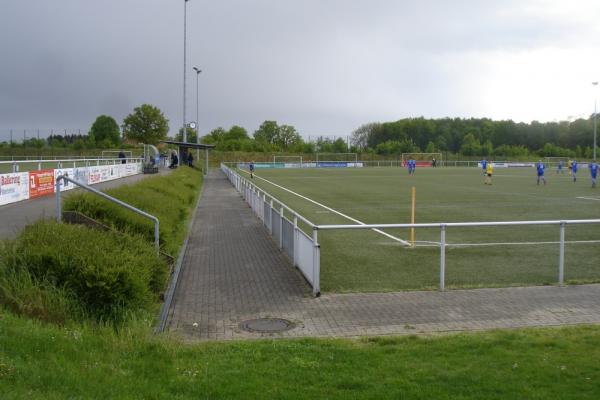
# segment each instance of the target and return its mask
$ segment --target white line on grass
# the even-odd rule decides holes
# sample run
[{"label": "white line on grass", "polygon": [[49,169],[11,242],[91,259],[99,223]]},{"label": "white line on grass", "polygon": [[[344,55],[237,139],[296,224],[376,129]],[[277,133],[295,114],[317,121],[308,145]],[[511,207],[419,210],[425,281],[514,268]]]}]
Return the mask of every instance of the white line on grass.
[{"label": "white line on grass", "polygon": [[[305,196],[299,194],[291,190],[277,184],[259,176],[255,175],[253,176],[264,181],[272,185],[290,193],[310,202],[325,209],[341,216],[360,225],[366,225],[366,224],[358,220],[344,214],[334,209],[324,205],[320,203]],[[409,242],[401,239],[382,231],[378,229],[371,229],[374,231],[403,244],[403,245],[410,246]],[[243,173],[250,174],[247,171],[241,170]]]},{"label": "white line on grass", "polygon": [[579,199],[591,200],[600,201],[600,197],[590,197],[582,196],[580,197],[576,197]]}]

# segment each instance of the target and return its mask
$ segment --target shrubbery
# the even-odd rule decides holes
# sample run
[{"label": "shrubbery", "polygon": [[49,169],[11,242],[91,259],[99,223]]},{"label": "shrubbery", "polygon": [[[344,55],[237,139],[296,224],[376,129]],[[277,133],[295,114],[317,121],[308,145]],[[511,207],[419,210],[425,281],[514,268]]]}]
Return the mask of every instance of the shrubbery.
[{"label": "shrubbery", "polygon": [[147,309],[157,298],[157,294],[164,286],[167,274],[167,267],[156,254],[153,248],[141,238],[66,224],[60,224],[48,221],[41,221],[27,227],[12,245],[6,263],[7,272],[24,276],[28,274],[37,282],[44,282],[45,287],[53,286],[65,290],[66,294],[75,298],[82,307],[85,313],[98,319],[118,319],[118,313],[124,310]]},{"label": "shrubbery", "polygon": [[[74,193],[67,196],[65,209],[79,211],[119,230],[103,231],[81,226],[42,221],[29,226],[14,240],[3,243],[0,249],[0,304],[18,313],[53,322],[62,323],[68,320],[92,319],[92,320],[117,322],[140,310],[152,310],[165,286],[169,267],[156,253],[153,243],[153,224],[138,215],[97,197],[85,194]],[[186,221],[195,202],[201,182],[201,172],[187,168],[181,168],[168,175],[148,178],[135,185],[118,187],[108,193],[157,217],[160,221],[161,248],[176,257],[187,230]]]},{"label": "shrubbery", "polygon": [[[160,222],[160,237],[161,249],[168,254],[176,255],[183,240],[186,230],[184,223],[197,197],[202,177],[199,171],[187,167],[178,169],[169,175],[150,178],[131,186],[125,185],[105,192],[110,195],[143,210],[148,213],[157,217]],[[64,204],[64,210],[76,211],[80,212],[120,231],[144,236],[148,241],[154,241],[154,226],[151,221],[120,206],[88,193],[69,195]]]}]

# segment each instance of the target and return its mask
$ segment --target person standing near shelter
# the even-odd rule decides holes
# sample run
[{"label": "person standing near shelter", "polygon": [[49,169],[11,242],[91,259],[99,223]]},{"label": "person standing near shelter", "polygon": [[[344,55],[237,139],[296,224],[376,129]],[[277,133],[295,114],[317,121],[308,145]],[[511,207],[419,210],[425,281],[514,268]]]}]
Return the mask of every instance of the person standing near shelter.
[{"label": "person standing near shelter", "polygon": [[491,185],[492,185],[492,178],[493,170],[493,166],[491,162],[487,163],[486,162],[485,176],[484,180],[484,184]]},{"label": "person standing near shelter", "polygon": [[251,179],[253,179],[254,170],[255,166],[254,165],[254,161],[251,161],[249,165],[250,175]]},{"label": "person standing near shelter", "polygon": [[573,178],[573,182],[576,182],[577,177],[578,165],[576,160],[573,160],[572,163],[571,167],[571,171]]},{"label": "person standing near shelter", "polygon": [[125,153],[121,150],[118,154],[118,158],[121,159],[121,163],[124,164],[126,163],[126,157]]},{"label": "person standing near shelter", "polygon": [[545,165],[543,163],[540,159],[536,166],[537,172],[537,185],[539,185],[541,179],[543,182],[545,186],[547,184],[546,180],[544,176],[545,169]]},{"label": "person standing near shelter", "polygon": [[193,167],[193,161],[194,159],[191,151],[188,152],[187,162],[189,167]]},{"label": "person standing near shelter", "polygon": [[590,172],[591,176],[592,184],[592,188],[595,188],[596,186],[596,181],[599,167],[595,159],[589,165]]}]

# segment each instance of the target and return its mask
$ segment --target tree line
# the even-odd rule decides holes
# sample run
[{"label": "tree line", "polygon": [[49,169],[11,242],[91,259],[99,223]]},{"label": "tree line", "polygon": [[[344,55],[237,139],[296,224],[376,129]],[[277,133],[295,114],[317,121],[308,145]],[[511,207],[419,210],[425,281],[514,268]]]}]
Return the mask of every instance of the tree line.
[{"label": "tree line", "polygon": [[352,144],[363,151],[390,155],[411,152],[446,152],[468,156],[485,156],[518,157],[531,155],[565,157],[582,157],[591,158],[592,154],[594,123],[593,118],[571,121],[518,123],[511,120],[496,121],[485,118],[462,119],[458,118],[426,119],[421,117],[403,119],[393,122],[364,124],[352,133]]},{"label": "tree line", "polygon": [[[594,122],[592,117],[573,121],[517,123],[511,120],[496,121],[485,118],[474,118],[466,119],[456,118],[428,119],[421,117],[403,119],[392,122],[376,122],[364,124],[353,131],[349,143],[340,138],[334,140],[322,136],[307,142],[294,126],[278,123],[272,120],[266,120],[251,134],[243,127],[235,125],[227,129],[219,126],[201,137],[201,143],[215,145],[216,150],[225,151],[305,153],[328,152],[335,153],[352,152],[393,156],[411,152],[444,152],[470,157],[519,157],[536,156],[579,157],[592,158]],[[101,115],[94,121],[87,135],[51,135],[45,140],[32,138],[25,141],[24,146],[38,148],[46,146],[54,147],[91,148],[108,148],[137,143],[157,144],[161,140],[168,139],[169,123],[160,109],[150,104],[142,104],[125,117],[121,126],[111,116]],[[187,128],[187,141],[196,143],[198,133],[195,129]],[[183,127],[171,139],[183,141]]]}]

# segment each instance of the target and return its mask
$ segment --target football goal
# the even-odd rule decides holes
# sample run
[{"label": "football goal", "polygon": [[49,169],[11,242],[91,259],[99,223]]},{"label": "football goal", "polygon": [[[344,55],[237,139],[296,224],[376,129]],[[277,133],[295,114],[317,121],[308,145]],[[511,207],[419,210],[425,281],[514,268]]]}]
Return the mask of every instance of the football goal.
[{"label": "football goal", "polygon": [[273,158],[273,163],[275,164],[280,163],[301,168],[303,164],[303,160],[302,156],[278,156],[274,155]]},{"label": "football goal", "polygon": [[412,159],[416,161],[417,166],[425,166],[429,167],[430,166],[436,167],[442,165],[442,153],[402,153],[401,158],[402,166],[405,166],[408,160]]},{"label": "football goal", "polygon": [[101,154],[102,158],[117,158],[118,154],[122,151],[126,156],[128,158],[133,158],[132,151],[126,150],[103,150]]}]

